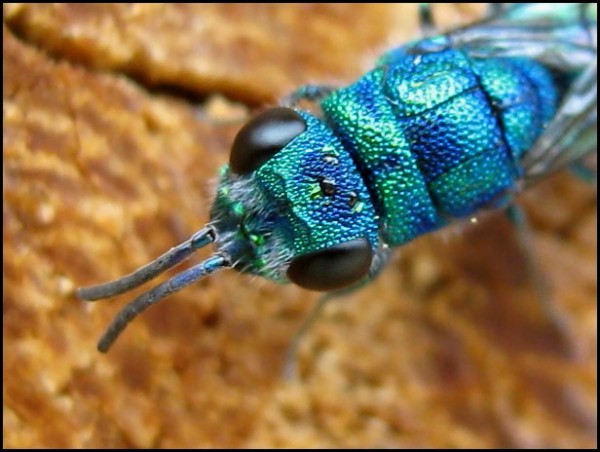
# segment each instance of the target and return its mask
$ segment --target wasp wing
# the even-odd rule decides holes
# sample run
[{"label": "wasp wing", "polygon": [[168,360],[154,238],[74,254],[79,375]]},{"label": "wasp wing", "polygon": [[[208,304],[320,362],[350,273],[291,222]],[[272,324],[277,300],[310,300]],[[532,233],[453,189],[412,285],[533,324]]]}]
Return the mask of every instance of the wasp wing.
[{"label": "wasp wing", "polygon": [[597,147],[597,35],[596,8],[589,4],[566,4],[562,6],[548,5],[544,7],[533,5],[523,5],[505,10],[498,15],[487,19],[477,24],[450,32],[446,36],[453,47],[458,48],[477,58],[506,57],[527,57],[539,62],[570,81],[555,115],[531,150],[527,152],[521,162],[524,173],[522,184],[527,187],[549,174],[570,164],[595,151]]},{"label": "wasp wing", "polygon": [[565,97],[553,119],[531,150],[526,153],[522,161],[522,165],[525,172],[524,181],[526,186],[533,184],[548,174],[577,161],[589,154],[595,152],[597,148],[597,65],[595,61],[573,84]]}]

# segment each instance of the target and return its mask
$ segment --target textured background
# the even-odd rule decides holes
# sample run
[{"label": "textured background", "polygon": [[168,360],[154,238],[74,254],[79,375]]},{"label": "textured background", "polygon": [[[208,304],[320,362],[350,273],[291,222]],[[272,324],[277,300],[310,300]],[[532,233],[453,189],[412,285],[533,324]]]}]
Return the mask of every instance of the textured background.
[{"label": "textured background", "polygon": [[[7,447],[596,447],[596,326],[596,188],[562,173],[523,196],[534,230],[530,241],[552,294],[554,319],[541,309],[512,229],[502,215],[491,215],[461,231],[424,237],[401,249],[382,276],[365,290],[331,304],[300,346],[300,379],[288,382],[280,378],[286,347],[318,296],[291,286],[277,286],[232,272],[220,273],[189,288],[141,315],[106,356],[96,352],[95,342],[116,311],[137,292],[91,306],[76,300],[73,289],[123,275],[185,239],[206,222],[216,170],[227,160],[229,145],[242,120],[255,107],[268,104],[305,82],[346,83],[367,70],[380,52],[417,34],[415,6],[389,5],[175,6],[147,5],[4,5],[3,43],[3,248],[3,399],[3,446]],[[439,5],[435,19],[448,26],[471,21],[482,11],[480,6]]]}]

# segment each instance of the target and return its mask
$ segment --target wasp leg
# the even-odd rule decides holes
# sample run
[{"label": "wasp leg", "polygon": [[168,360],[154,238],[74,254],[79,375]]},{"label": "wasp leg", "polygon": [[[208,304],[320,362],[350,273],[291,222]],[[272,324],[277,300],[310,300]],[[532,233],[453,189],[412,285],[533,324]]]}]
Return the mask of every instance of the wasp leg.
[{"label": "wasp leg", "polygon": [[298,349],[302,339],[315,321],[318,318],[327,302],[334,298],[336,298],[335,293],[326,293],[319,298],[297,331],[288,347],[286,354],[283,375],[286,380],[293,380],[297,378],[298,358]]},{"label": "wasp leg", "polygon": [[371,278],[368,279],[348,288],[333,292],[323,294],[317,301],[295,334],[287,350],[286,355],[283,375],[286,380],[293,380],[297,378],[298,374],[298,350],[302,340],[323,311],[324,307],[332,300],[338,299],[350,294],[358,290],[370,282]]},{"label": "wasp leg", "polygon": [[486,17],[491,18],[502,15],[503,14],[507,11],[508,11],[509,7],[507,4],[503,3],[489,3],[487,7],[486,16]]},{"label": "wasp leg", "polygon": [[381,272],[389,259],[391,252],[387,245],[383,245],[377,252],[374,258],[369,275],[357,283],[349,287],[336,291],[323,294],[317,301],[295,334],[287,350],[286,355],[283,376],[286,380],[292,380],[298,377],[298,352],[299,346],[303,338],[322,312],[327,303],[333,300],[341,298],[359,290],[373,281]]},{"label": "wasp leg", "polygon": [[506,213],[508,218],[515,227],[518,245],[524,260],[525,268],[529,279],[532,283],[536,292],[541,309],[551,324],[556,329],[566,350],[570,349],[569,330],[564,318],[559,311],[552,297],[548,282],[539,268],[532,245],[532,235],[529,223],[526,214],[522,208],[513,203],[506,208]]},{"label": "wasp leg", "polygon": [[585,163],[581,161],[573,162],[569,167],[570,172],[581,180],[587,183],[591,184],[596,183],[597,179],[597,174],[595,170],[585,165]]},{"label": "wasp leg", "polygon": [[323,85],[316,85],[308,84],[300,87],[279,101],[281,106],[294,107],[302,100],[306,100],[312,102],[316,102],[321,100],[330,95],[336,88],[331,86]]},{"label": "wasp leg", "polygon": [[[410,44],[397,47],[390,50],[381,55],[377,60],[376,67],[384,67],[393,64],[399,60],[406,58],[407,54],[414,54],[421,53],[421,50],[414,51],[418,46],[419,40]],[[423,40],[437,34],[437,28],[434,23],[431,7],[430,3],[418,3],[418,26],[420,29]],[[432,50],[432,44],[428,43],[428,51]],[[440,44],[440,51],[444,48],[445,44]]]},{"label": "wasp leg", "polygon": [[422,36],[425,38],[433,36],[436,32],[436,27],[434,22],[430,3],[419,3],[418,15],[419,23],[419,28],[420,26]]}]

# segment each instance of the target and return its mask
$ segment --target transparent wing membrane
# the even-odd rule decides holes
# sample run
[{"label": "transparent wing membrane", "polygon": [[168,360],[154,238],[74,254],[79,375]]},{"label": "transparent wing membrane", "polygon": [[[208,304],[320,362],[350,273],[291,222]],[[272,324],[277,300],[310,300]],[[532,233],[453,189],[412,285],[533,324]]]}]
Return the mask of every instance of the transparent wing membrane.
[{"label": "transparent wing membrane", "polygon": [[579,160],[597,149],[597,65],[595,61],[577,80],[567,95],[565,100],[544,133],[529,152],[525,156],[522,163],[525,171],[525,184],[530,185],[549,174]]},{"label": "transparent wing membrane", "polygon": [[525,154],[521,163],[524,171],[523,187],[528,187],[547,175],[573,163],[597,150],[597,6],[590,4],[520,4],[505,9],[497,16],[491,17],[477,25],[467,27],[451,32],[447,35],[453,47],[459,48],[478,58],[501,57],[525,57],[533,59],[559,73],[575,79],[563,97],[556,114],[532,149]]}]

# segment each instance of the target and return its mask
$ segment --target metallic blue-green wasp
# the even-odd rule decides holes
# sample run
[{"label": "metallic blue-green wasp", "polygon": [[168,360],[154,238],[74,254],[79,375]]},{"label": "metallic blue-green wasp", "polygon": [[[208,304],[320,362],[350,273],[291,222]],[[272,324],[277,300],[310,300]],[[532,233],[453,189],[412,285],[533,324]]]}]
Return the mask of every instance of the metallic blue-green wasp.
[{"label": "metallic blue-green wasp", "polygon": [[[165,297],[220,269],[232,268],[281,282],[292,282],[307,289],[333,293],[355,288],[372,280],[384,267],[392,248],[458,220],[474,217],[481,211],[511,206],[515,194],[555,171],[577,161],[596,150],[597,85],[596,6],[580,4],[538,6],[531,4],[502,10],[479,23],[443,34],[413,41],[383,55],[374,69],[349,86],[338,88],[311,85],[300,88],[278,106],[256,115],[239,131],[232,146],[229,163],[222,168],[209,224],[184,242],[137,271],[118,280],[77,291],[80,298],[91,301],[117,295],[138,286],[189,257],[196,250],[212,242],[217,250],[211,257],[141,295],[122,310],[101,339],[97,348],[105,352],[135,315]],[[297,107],[299,100],[312,101],[321,111],[317,116]]]}]

